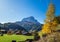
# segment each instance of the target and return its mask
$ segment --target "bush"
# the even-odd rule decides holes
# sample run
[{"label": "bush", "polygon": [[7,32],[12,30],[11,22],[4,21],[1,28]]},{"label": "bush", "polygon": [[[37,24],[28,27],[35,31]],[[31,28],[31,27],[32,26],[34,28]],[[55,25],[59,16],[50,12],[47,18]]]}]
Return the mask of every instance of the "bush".
[{"label": "bush", "polygon": [[40,37],[37,32],[34,36],[34,40],[36,40],[36,41],[40,39]]}]

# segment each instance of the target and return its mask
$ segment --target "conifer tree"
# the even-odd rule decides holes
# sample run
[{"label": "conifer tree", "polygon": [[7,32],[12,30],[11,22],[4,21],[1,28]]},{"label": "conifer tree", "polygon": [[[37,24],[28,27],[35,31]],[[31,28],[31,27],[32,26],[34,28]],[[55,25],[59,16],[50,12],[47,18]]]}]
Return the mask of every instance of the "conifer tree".
[{"label": "conifer tree", "polygon": [[48,10],[46,14],[46,18],[45,23],[42,29],[42,32],[47,34],[48,33],[54,32],[53,31],[53,29],[54,31],[57,24],[56,20],[54,20],[55,16],[55,7],[53,3],[51,2],[48,8]]}]

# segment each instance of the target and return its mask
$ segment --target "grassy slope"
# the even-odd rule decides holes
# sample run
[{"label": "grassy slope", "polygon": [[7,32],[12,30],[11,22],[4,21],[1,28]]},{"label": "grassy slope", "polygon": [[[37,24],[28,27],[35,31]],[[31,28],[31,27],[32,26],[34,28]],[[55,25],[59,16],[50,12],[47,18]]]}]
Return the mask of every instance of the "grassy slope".
[{"label": "grassy slope", "polygon": [[12,40],[16,40],[17,42],[20,41],[25,41],[27,39],[33,39],[34,37],[33,36],[29,36],[21,35],[3,35],[5,36],[0,36],[0,42],[11,42]]}]

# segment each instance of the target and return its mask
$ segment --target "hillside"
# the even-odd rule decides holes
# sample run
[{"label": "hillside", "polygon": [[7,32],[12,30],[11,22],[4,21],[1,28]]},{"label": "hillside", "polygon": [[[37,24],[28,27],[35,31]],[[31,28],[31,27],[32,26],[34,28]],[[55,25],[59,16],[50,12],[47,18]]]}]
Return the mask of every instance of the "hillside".
[{"label": "hillside", "polygon": [[52,33],[45,36],[47,37],[45,37],[39,38],[41,39],[35,42],[60,42],[60,32],[54,32]]},{"label": "hillside", "polygon": [[32,16],[22,19],[22,21],[19,21],[15,23],[23,27],[28,31],[32,31],[35,30],[40,31],[42,26],[42,24],[41,24]]}]

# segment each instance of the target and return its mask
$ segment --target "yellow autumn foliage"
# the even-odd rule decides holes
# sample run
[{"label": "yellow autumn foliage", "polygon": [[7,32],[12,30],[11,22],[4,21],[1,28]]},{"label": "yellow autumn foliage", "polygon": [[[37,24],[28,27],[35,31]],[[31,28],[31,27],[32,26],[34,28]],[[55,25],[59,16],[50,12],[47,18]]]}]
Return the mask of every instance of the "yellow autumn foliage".
[{"label": "yellow autumn foliage", "polygon": [[50,33],[55,30],[56,30],[57,23],[58,22],[54,21],[52,22],[51,22],[44,24],[42,28],[42,32],[46,34]]},{"label": "yellow autumn foliage", "polygon": [[56,17],[55,19],[55,8],[54,4],[50,3],[49,8],[48,6],[48,10],[46,14],[45,24],[44,24],[40,33],[42,34],[46,34],[50,33],[55,32],[56,28],[58,24],[57,22],[58,22]]},{"label": "yellow autumn foliage", "polygon": [[46,25],[45,23],[42,29],[42,32],[45,33],[51,33],[51,30],[49,29],[50,25],[47,23]]}]

